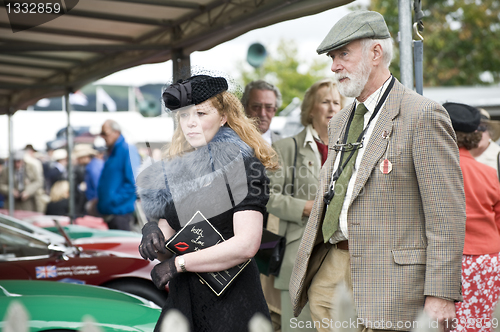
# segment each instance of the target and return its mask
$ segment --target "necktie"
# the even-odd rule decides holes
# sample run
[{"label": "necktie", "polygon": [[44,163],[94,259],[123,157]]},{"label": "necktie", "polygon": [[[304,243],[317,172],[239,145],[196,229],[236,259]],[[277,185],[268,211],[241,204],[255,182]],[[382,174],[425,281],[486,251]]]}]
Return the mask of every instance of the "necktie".
[{"label": "necktie", "polygon": [[[325,243],[327,242],[339,227],[339,218],[346,194],[347,189],[355,164],[356,158],[358,153],[358,149],[356,149],[353,155],[343,170],[340,176],[335,183],[334,190],[335,194],[327,209],[322,228],[323,235]],[[348,133],[347,143],[355,143],[364,128],[364,116],[367,111],[366,107],[361,102],[356,108]],[[339,167],[340,167],[351,152],[347,151],[343,153],[342,160],[340,160]]]}]

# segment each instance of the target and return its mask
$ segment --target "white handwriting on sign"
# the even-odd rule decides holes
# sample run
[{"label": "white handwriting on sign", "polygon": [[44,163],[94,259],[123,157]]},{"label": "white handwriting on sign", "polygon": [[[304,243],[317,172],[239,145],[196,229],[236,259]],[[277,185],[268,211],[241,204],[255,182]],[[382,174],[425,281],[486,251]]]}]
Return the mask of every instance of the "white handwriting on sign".
[{"label": "white handwriting on sign", "polygon": [[198,245],[204,246],[204,242],[203,241],[199,241],[199,240],[202,236],[201,235],[199,236],[195,239],[191,239],[191,242],[195,244],[200,244]]},{"label": "white handwriting on sign", "polygon": [[203,237],[203,229],[199,228],[197,229],[194,225],[191,230],[191,232],[197,235],[199,235],[199,237]]}]

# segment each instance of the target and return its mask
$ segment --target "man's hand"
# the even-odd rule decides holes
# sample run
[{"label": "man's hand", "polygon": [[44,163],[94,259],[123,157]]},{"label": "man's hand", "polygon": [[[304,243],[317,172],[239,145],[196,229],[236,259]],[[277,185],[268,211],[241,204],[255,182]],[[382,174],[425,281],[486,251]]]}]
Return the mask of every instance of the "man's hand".
[{"label": "man's hand", "polygon": [[24,191],[23,191],[21,195],[21,199],[22,201],[26,201],[29,197],[28,193]]},{"label": "man's hand", "polygon": [[456,328],[456,319],[455,306],[454,302],[431,296],[427,296],[425,302],[424,309],[428,315],[430,315],[432,319],[437,319],[444,332],[448,332]]}]

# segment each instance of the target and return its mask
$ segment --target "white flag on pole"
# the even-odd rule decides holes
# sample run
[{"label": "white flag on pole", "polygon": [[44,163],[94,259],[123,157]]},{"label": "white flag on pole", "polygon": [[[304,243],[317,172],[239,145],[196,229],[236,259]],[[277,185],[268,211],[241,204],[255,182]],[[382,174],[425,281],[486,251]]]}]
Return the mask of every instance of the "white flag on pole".
[{"label": "white flag on pole", "polygon": [[102,112],[103,110],[102,105],[105,105],[107,109],[109,112],[113,112],[117,111],[117,108],[116,103],[102,87],[97,87],[96,90],[96,111],[98,112]]}]

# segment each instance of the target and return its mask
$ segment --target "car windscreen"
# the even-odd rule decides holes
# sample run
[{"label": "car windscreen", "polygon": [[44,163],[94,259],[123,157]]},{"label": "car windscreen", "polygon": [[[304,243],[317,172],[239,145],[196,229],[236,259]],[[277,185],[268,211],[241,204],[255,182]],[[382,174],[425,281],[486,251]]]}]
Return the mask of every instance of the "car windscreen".
[{"label": "car windscreen", "polygon": [[2,224],[10,226],[31,234],[35,237],[42,238],[40,239],[46,240],[51,243],[64,244],[66,240],[61,236],[55,233],[39,227],[33,225],[26,221],[19,220],[2,214],[0,214],[0,224]]},{"label": "car windscreen", "polygon": [[11,227],[0,224],[0,261],[16,260],[30,257],[43,256],[48,256],[51,252],[48,247],[48,243],[31,236],[28,234]]}]

